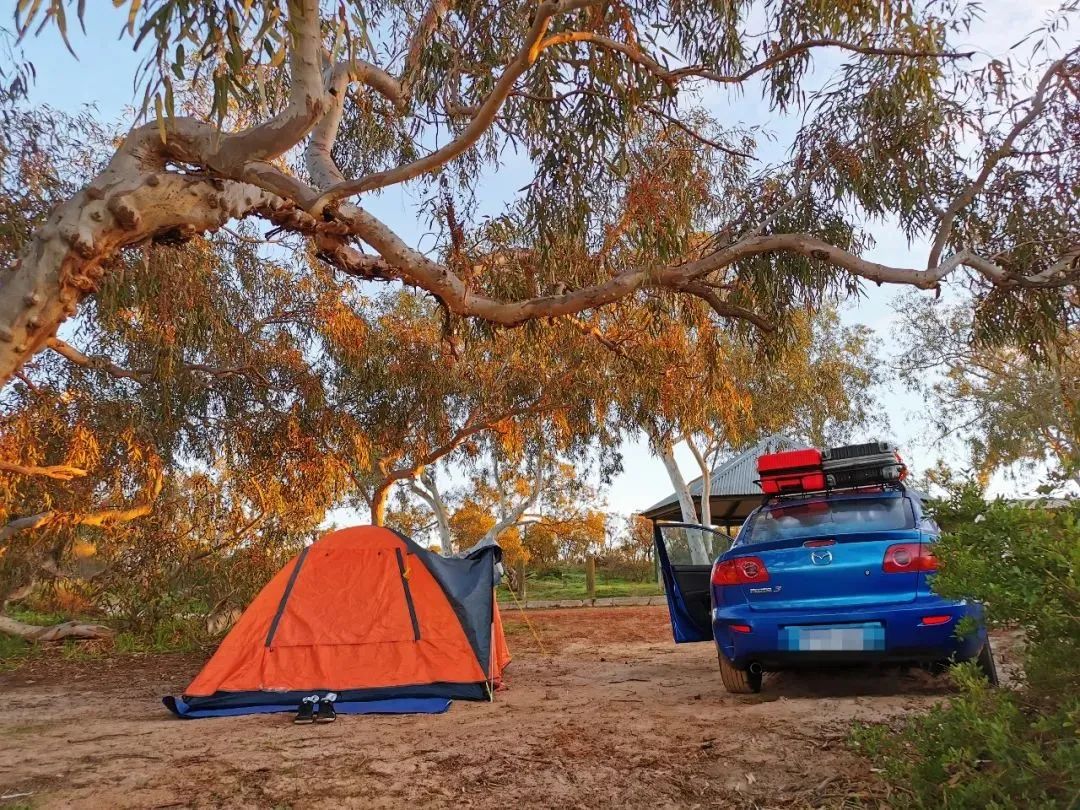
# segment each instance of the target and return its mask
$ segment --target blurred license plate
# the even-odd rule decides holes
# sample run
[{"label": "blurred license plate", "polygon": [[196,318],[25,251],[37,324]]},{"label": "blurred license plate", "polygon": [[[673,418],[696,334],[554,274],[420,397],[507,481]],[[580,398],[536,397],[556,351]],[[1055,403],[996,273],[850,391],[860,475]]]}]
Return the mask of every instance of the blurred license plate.
[{"label": "blurred license plate", "polygon": [[863,651],[884,650],[884,627],[879,622],[853,625],[813,626],[789,626],[781,628],[780,635],[781,650],[811,652],[818,651]]}]

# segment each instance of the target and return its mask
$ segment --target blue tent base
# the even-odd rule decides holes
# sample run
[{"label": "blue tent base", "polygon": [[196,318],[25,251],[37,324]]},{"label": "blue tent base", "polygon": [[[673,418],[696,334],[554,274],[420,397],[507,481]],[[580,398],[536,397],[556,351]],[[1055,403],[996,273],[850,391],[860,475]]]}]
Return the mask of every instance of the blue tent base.
[{"label": "blue tent base", "polygon": [[[401,698],[361,701],[339,701],[334,703],[334,708],[337,714],[437,714],[447,712],[452,701],[445,698],[422,698]],[[298,704],[272,704],[215,708],[192,709],[181,697],[163,697],[163,704],[181,719],[196,719],[214,717],[227,717],[269,713],[295,713],[298,708]]]}]

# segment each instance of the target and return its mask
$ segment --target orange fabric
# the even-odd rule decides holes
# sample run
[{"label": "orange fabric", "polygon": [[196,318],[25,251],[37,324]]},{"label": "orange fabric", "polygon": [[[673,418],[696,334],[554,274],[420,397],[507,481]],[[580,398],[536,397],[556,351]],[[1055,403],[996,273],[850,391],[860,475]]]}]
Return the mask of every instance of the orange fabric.
[{"label": "orange fabric", "polygon": [[[311,689],[352,689],[437,683],[473,683],[485,680],[483,670],[445,593],[423,563],[408,553],[408,547],[393,531],[365,525],[330,533],[309,548],[282,614],[270,648],[266,646],[267,635],[297,561],[288,563],[258,595],[184,694],[191,696],[208,696],[220,691],[287,691]],[[510,658],[496,612],[493,674],[499,672]],[[419,641],[415,638],[396,552],[401,553],[419,628]]]},{"label": "orange fabric", "polygon": [[492,648],[492,680],[498,684],[501,680],[502,672],[511,661],[511,655],[505,639],[498,603],[493,598]]}]

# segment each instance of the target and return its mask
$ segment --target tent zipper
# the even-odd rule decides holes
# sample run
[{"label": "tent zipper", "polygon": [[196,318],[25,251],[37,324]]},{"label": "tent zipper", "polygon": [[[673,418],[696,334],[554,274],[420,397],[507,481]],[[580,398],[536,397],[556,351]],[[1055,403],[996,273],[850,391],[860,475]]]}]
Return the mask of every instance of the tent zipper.
[{"label": "tent zipper", "polygon": [[400,549],[395,549],[400,574],[414,634],[414,641],[420,640],[420,632],[416,613],[403,556]]}]

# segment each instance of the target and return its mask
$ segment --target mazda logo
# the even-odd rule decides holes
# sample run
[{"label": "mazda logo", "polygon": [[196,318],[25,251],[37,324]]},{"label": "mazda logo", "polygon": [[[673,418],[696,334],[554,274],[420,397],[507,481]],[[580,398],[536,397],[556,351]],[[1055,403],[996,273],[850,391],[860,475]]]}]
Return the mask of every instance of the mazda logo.
[{"label": "mazda logo", "polygon": [[827,550],[821,550],[811,552],[811,562],[816,565],[827,565],[831,563],[833,556],[831,552]]}]

